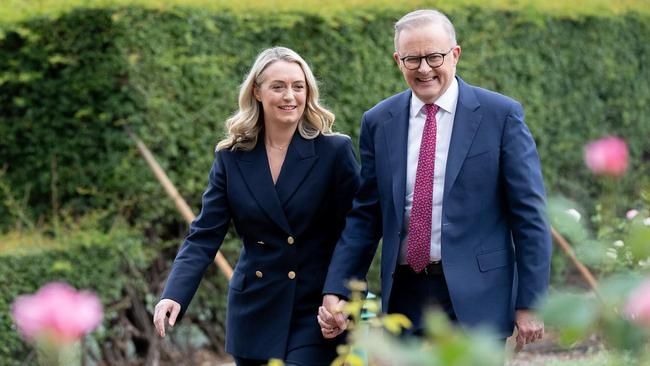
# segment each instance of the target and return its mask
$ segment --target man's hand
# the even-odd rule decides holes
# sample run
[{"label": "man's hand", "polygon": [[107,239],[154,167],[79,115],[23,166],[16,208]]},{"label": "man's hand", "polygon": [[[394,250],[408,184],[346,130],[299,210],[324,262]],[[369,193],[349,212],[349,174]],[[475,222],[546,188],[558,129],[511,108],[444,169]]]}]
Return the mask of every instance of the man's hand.
[{"label": "man's hand", "polygon": [[173,327],[176,321],[178,315],[181,309],[181,305],[175,301],[168,299],[161,299],[155,307],[153,322],[160,336],[163,337],[165,336],[165,319],[169,313],[169,323],[170,327]]},{"label": "man's hand", "polygon": [[319,307],[318,317],[318,322],[321,327],[321,331],[324,337],[329,339],[334,338],[342,333],[347,327],[348,321],[348,315],[343,310],[347,302],[338,298],[336,295],[326,294],[323,298],[323,302],[321,307]]},{"label": "man's hand", "polygon": [[537,317],[533,311],[524,309],[520,309],[515,311],[515,325],[518,331],[516,342],[515,352],[521,351],[526,344],[541,340],[544,334],[544,324],[542,320]]}]

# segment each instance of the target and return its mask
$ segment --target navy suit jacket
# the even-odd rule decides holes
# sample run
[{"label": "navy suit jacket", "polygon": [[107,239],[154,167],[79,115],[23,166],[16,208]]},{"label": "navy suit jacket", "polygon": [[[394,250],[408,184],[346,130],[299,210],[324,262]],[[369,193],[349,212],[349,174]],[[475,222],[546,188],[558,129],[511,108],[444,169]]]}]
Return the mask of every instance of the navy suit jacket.
[{"label": "navy suit jacket", "polygon": [[[459,78],[459,95],[448,155],[443,196],[441,246],[443,268],[454,310],[460,324],[464,326],[489,326],[504,338],[512,334],[514,324],[514,309],[533,307],[547,289],[550,269],[551,241],[545,210],[545,195],[540,164],[534,141],[525,123],[521,105],[508,97],[469,85]],[[346,281],[351,278],[364,278],[376,250],[379,239],[383,237],[381,263],[382,309],[387,309],[403,231],[406,172],[407,140],[411,91],[407,90],[381,102],[363,115],[360,138],[361,185],[348,215],[345,229],[334,253],[323,292],[347,296]]]},{"label": "navy suit jacket", "polygon": [[255,148],[250,151],[218,150],[210,172],[208,187],[203,196],[201,213],[190,226],[190,231],[176,257],[162,296],[177,301],[185,312],[207,267],[212,261],[223,240],[231,220],[243,243],[240,257],[229,285],[226,330],[226,350],[236,356],[255,359],[284,358],[287,347],[340,341],[323,339],[316,317],[317,310],[322,300],[321,294],[331,256],[345,222],[345,215],[351,206],[353,197],[359,184],[358,167],[349,137],[341,135],[319,136],[309,141],[296,132],[289,146],[275,187],[272,180],[263,139],[259,139]]}]

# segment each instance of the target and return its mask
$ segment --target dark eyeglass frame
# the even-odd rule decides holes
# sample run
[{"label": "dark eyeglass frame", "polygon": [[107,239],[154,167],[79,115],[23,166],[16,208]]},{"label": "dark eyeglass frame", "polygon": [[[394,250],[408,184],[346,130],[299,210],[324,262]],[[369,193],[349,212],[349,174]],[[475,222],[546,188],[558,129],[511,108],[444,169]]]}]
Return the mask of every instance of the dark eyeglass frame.
[{"label": "dark eyeglass frame", "polygon": [[[407,56],[399,58],[406,69],[411,70],[416,70],[420,68],[423,58],[429,66],[434,69],[440,67],[444,64],[445,56],[449,54],[457,46],[454,46],[445,53],[436,52],[432,53],[422,56]],[[407,59],[418,59],[417,67],[412,68],[408,66],[405,61]],[[432,65],[428,58],[435,56],[440,58],[440,63],[436,65]]]}]

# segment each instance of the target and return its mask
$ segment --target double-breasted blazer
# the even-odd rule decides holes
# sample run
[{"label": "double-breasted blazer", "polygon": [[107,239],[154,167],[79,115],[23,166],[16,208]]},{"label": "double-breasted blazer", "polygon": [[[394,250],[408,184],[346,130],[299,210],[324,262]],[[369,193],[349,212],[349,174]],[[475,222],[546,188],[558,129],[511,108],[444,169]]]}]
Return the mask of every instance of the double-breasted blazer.
[{"label": "double-breasted blazer", "polygon": [[250,151],[217,150],[209,176],[208,187],[203,195],[201,212],[190,226],[189,233],[177,255],[162,295],[181,304],[181,316],[186,310],[208,265],[212,263],[231,222],[243,243],[239,259],[229,285],[226,328],[226,351],[236,356],[254,359],[284,358],[286,350],[304,345],[337,342],[342,340],[324,340],[315,316],[323,299],[321,294],[330,259],[345,222],[345,217],[359,184],[359,173],[350,138],[343,135],[320,135],[313,139],[305,139],[296,131],[288,147],[285,159],[275,185],[272,180],[263,139],[259,138],[256,146]]},{"label": "double-breasted blazer", "polygon": [[[532,309],[546,292],[550,274],[551,237],[545,209],[545,195],[540,163],[533,138],[524,121],[523,109],[519,103],[503,95],[470,85],[458,77],[459,93],[448,154],[443,192],[441,232],[442,265],[454,311],[461,326],[488,326],[504,338],[512,335],[515,309]],[[411,89],[382,101],[363,115],[360,135],[361,185],[347,219],[347,223],[332,260],[324,292],[346,296],[348,292],[344,285],[349,278],[364,278],[380,238],[383,238],[381,261],[382,306],[387,310],[401,243],[405,236],[403,225],[405,198],[407,143]]]}]

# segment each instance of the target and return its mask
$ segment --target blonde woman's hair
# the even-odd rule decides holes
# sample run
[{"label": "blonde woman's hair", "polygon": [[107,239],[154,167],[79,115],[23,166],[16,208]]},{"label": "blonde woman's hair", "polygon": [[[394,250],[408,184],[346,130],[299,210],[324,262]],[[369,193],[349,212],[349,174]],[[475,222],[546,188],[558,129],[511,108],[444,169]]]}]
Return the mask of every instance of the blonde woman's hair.
[{"label": "blonde woman's hair", "polygon": [[332,134],[332,128],[335,118],[334,114],[319,104],[319,93],[316,80],[310,68],[303,58],[291,49],[284,47],[275,47],[263,50],[257,57],[251,69],[241,85],[239,95],[239,110],[226,120],[227,137],[218,143],[216,149],[220,150],[225,149],[250,151],[256,146],[259,135],[263,128],[263,120],[262,105],[254,96],[254,87],[260,87],[263,81],[262,75],[266,68],[273,63],[280,60],[299,64],[305,76],[307,87],[307,98],[304,112],[298,124],[298,130],[301,136],[306,139],[312,139],[321,134]]}]

